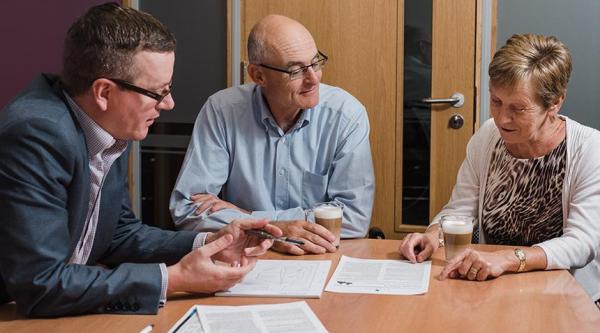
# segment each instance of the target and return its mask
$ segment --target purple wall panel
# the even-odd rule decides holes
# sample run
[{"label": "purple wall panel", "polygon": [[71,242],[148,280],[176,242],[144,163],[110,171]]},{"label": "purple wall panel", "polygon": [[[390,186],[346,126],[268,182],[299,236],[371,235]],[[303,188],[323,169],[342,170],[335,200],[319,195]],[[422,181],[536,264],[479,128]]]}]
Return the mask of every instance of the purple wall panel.
[{"label": "purple wall panel", "polygon": [[0,1],[0,63],[2,67],[0,82],[0,109],[4,107],[17,93],[27,86],[34,76],[41,72],[48,73],[59,73],[62,67],[62,50],[64,38],[69,26],[91,6],[106,2],[108,0],[28,0],[22,1],[12,0]]}]

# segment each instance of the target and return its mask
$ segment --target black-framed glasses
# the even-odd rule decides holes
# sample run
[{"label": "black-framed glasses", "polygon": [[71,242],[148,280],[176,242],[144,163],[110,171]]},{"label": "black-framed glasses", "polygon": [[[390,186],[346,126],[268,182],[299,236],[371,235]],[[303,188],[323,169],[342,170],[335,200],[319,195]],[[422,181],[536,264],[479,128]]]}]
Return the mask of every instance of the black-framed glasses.
[{"label": "black-framed glasses", "polygon": [[320,71],[324,66],[327,63],[328,57],[319,50],[315,61],[308,65],[299,67],[297,66],[293,66],[287,69],[275,67],[269,65],[261,64],[257,64],[260,66],[272,70],[288,74],[290,80],[295,80],[304,77],[304,76],[308,70],[308,68],[312,68],[313,71],[316,72]]},{"label": "black-framed glasses", "polygon": [[159,104],[163,101],[165,97],[171,94],[172,82],[169,85],[167,91],[161,94],[142,88],[124,80],[113,78],[106,78],[112,81],[122,88],[139,93],[140,94],[147,96],[157,101],[157,104]]}]

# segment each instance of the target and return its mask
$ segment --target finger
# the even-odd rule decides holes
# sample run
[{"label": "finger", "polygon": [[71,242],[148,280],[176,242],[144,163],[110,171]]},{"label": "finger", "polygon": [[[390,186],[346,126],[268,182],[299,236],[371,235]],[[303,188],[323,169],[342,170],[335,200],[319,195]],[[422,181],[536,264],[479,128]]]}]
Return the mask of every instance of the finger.
[{"label": "finger", "polygon": [[473,280],[476,279],[478,272],[479,274],[479,269],[473,266],[471,266],[468,270],[466,274],[466,278],[469,280]]},{"label": "finger", "polygon": [[[309,241],[309,243],[305,242],[303,248],[307,249],[314,253],[325,253],[320,249],[324,249],[324,251],[333,253],[338,249],[329,241],[316,234],[309,234],[303,238]],[[319,252],[314,252],[314,250],[318,251]]]},{"label": "finger", "polygon": [[399,248],[401,255],[412,263],[416,263],[415,246],[413,239],[413,234],[406,235]]},{"label": "finger", "polygon": [[468,273],[469,270],[473,264],[474,261],[473,254],[472,250],[468,249],[462,253],[463,255],[463,259],[461,264],[460,265],[457,270],[460,275],[464,277],[466,277]]},{"label": "finger", "polygon": [[213,241],[208,244],[203,246],[198,249],[202,254],[202,255],[210,257],[223,250],[233,243],[234,238],[232,234],[226,234]]},{"label": "finger", "polygon": [[481,271],[484,264],[481,260],[481,259],[478,252],[475,251],[469,255],[469,258],[471,258],[471,265],[467,273],[467,279],[471,280],[475,280],[478,279],[479,274]]},{"label": "finger", "polygon": [[[300,245],[299,247],[304,250],[305,253],[321,254],[327,253],[328,249],[322,246],[316,244],[307,239],[303,239],[301,238],[298,240],[301,240],[304,244],[305,245]],[[331,252],[335,252],[335,247],[333,247],[333,251],[329,251]]]},{"label": "finger", "polygon": [[258,256],[263,255],[273,244],[273,240],[265,239],[259,243],[259,245],[252,247],[248,247],[244,249],[244,254],[249,257]]},{"label": "finger", "polygon": [[256,264],[256,259],[248,260],[250,259],[243,258],[245,259],[245,263],[244,264],[239,266],[240,272],[242,275],[241,277],[243,278],[246,274],[253,270]]},{"label": "finger", "polygon": [[476,277],[476,278],[478,281],[482,281],[487,280],[489,276],[491,271],[489,265],[484,265],[479,271]]},{"label": "finger", "polygon": [[462,263],[466,254],[465,252],[464,252],[457,255],[451,260],[448,262],[440,274],[440,276],[444,275],[445,277],[449,277],[450,272],[456,270]]},{"label": "finger", "polygon": [[228,208],[230,208],[230,204],[223,201],[220,201],[211,206],[209,210],[211,213],[215,212]]},{"label": "finger", "polygon": [[306,222],[305,224],[304,222],[303,228],[313,234],[316,234],[330,242],[330,243],[335,241],[336,237],[335,235],[321,225],[314,223],[310,223]]},{"label": "finger", "polygon": [[276,251],[283,253],[287,253],[295,255],[304,255],[305,251],[299,247],[294,245],[284,243],[280,242],[275,242],[272,248]]},{"label": "finger", "polygon": [[279,237],[283,236],[283,231],[278,227],[272,224],[268,223],[263,228],[265,231],[277,237]]},{"label": "finger", "polygon": [[421,238],[420,242],[420,246],[423,250],[420,251],[416,257],[416,261],[420,263],[428,259],[433,253],[433,245],[428,242],[425,238]]},{"label": "finger", "polygon": [[239,220],[234,220],[234,222],[239,228],[243,230],[258,229],[262,229],[268,224],[268,220],[264,219],[237,219]]},{"label": "finger", "polygon": [[191,196],[191,199],[194,201],[203,201],[210,198],[215,197],[211,194],[203,193],[198,193],[200,194],[195,194]]},{"label": "finger", "polygon": [[219,283],[215,291],[220,291],[229,289],[238,283],[243,279],[245,275],[253,269],[253,266],[249,265],[244,266],[233,267],[223,266],[218,266],[219,274]]},{"label": "finger", "polygon": [[204,200],[196,210],[196,213],[199,214],[203,213],[205,211],[209,208],[215,203],[216,203],[216,199],[214,198],[209,198],[205,200]]}]

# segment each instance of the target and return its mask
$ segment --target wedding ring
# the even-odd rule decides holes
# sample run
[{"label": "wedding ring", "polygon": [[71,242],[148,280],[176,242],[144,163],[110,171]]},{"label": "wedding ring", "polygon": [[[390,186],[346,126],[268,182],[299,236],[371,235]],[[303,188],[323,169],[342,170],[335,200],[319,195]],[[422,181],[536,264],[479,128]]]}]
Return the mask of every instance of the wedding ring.
[{"label": "wedding ring", "polygon": [[469,270],[469,274],[470,273],[474,275],[478,275],[477,274],[479,270],[479,269],[472,266]]}]

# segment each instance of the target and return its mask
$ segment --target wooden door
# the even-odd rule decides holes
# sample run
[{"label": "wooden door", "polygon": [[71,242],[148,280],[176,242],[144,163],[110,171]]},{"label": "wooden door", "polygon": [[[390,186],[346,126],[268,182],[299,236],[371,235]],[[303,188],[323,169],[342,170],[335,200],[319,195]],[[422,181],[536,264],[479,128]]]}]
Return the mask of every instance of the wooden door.
[{"label": "wooden door", "polygon": [[[404,144],[403,136],[405,132],[404,115],[404,17],[413,13],[405,13],[405,1],[412,5],[422,1],[430,6],[431,24],[431,92],[434,97],[448,97],[454,92],[461,92],[465,97],[464,107],[454,108],[448,105],[437,105],[428,110],[430,123],[425,126],[431,141],[422,154],[429,156],[431,167],[425,178],[428,194],[425,215],[433,216],[448,200],[460,162],[464,157],[466,142],[473,132],[475,96],[475,54],[477,13],[476,0],[381,0],[375,1],[351,0],[241,0],[241,59],[247,62],[246,41],[251,28],[256,21],[268,14],[282,14],[297,20],[306,26],[313,36],[319,49],[329,56],[329,61],[324,69],[322,82],[341,87],[356,97],[366,106],[371,126],[370,136],[376,179],[376,195],[371,226],[377,226],[385,232],[387,238],[400,238],[404,232],[424,229],[430,218],[403,218],[403,178]],[[464,118],[464,125],[458,130],[448,128],[449,116],[457,112]]]}]

